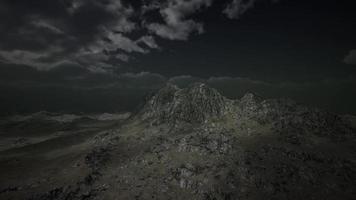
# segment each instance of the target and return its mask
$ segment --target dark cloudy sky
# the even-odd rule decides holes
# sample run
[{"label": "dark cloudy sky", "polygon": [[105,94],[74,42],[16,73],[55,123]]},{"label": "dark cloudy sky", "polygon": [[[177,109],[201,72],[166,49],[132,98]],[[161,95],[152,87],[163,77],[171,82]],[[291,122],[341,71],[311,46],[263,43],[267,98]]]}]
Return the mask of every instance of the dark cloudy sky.
[{"label": "dark cloudy sky", "polygon": [[229,97],[238,97],[249,91],[255,92],[267,97],[288,97],[309,105],[318,106],[334,112],[356,114],[356,7],[356,2],[349,0],[328,1],[323,0],[116,0],[1,0],[0,8],[0,113],[6,114],[44,110],[70,112],[117,112],[134,109],[146,93],[156,90],[167,82],[172,82],[183,86],[195,81],[205,82],[216,88]]}]

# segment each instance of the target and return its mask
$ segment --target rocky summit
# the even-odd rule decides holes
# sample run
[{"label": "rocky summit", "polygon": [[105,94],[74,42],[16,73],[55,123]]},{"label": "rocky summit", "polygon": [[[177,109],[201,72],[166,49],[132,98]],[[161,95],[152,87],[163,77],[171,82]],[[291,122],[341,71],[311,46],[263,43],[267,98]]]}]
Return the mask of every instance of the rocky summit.
[{"label": "rocky summit", "polygon": [[[94,129],[85,128],[84,132],[77,131],[81,139],[67,140],[68,135],[52,140],[0,151],[0,199],[150,199],[239,200],[262,199],[356,199],[356,118],[352,116],[341,116],[316,109],[306,107],[290,100],[282,99],[264,99],[256,94],[248,93],[240,99],[232,100],[224,97],[215,90],[200,82],[189,87],[181,89],[173,85],[168,85],[149,98],[145,104],[134,114],[126,120],[106,125],[101,124]],[[91,126],[95,126],[96,121],[90,121]],[[73,125],[67,125],[65,131]]]},{"label": "rocky summit", "polygon": [[232,101],[227,99],[219,94],[216,90],[208,87],[205,84],[197,83],[186,89],[179,89],[177,86],[169,84],[150,99],[142,110],[142,119],[149,119],[158,120],[158,123],[164,123],[166,122],[171,123],[178,122],[201,123],[210,118],[218,118],[227,114],[230,110]]}]

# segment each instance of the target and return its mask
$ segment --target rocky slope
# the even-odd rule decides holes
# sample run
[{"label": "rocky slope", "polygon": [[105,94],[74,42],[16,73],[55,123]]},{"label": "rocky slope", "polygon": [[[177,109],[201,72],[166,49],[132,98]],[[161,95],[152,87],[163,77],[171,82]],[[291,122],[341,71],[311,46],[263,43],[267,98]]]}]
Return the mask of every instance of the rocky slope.
[{"label": "rocky slope", "polygon": [[[80,144],[81,150],[76,157],[67,158],[74,152],[61,153],[62,171],[47,174],[45,180],[34,177],[37,173],[33,173],[31,178],[39,185],[34,188],[23,186],[21,181],[12,180],[1,185],[0,198],[5,199],[200,199],[208,200],[259,199],[356,199],[356,143],[355,138],[356,128],[355,118],[348,116],[340,116],[299,105],[291,100],[265,100],[253,94],[247,94],[239,100],[230,100],[220,95],[217,91],[202,84],[195,84],[190,87],[183,89],[168,85],[150,98],[141,109],[124,123],[112,129],[99,132],[96,136]],[[0,152],[0,166],[10,166],[11,160],[19,158],[21,150]],[[43,154],[37,156],[29,155],[33,160],[42,160]],[[46,162],[52,163],[56,161],[47,157]],[[63,173],[62,169],[79,173]],[[11,178],[30,179],[14,175]],[[46,172],[39,170],[39,174]]]}]

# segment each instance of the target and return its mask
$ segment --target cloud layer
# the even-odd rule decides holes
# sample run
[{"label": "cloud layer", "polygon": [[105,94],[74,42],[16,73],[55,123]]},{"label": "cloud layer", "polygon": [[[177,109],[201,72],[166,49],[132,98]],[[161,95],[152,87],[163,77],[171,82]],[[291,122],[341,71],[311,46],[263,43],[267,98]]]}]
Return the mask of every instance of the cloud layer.
[{"label": "cloud layer", "polygon": [[[203,8],[210,7],[212,3],[212,0],[193,0],[189,1],[179,0],[169,0],[166,4],[158,5],[159,11],[164,20],[165,24],[153,23],[147,25],[147,27],[150,31],[163,38],[174,40],[187,40],[190,34],[194,32],[200,34],[204,32],[203,24],[195,21],[191,19],[187,19],[188,16],[193,14]],[[151,4],[150,8],[155,4]]]},{"label": "cloud layer", "polygon": [[227,6],[221,13],[232,19],[236,19],[255,4],[255,0],[244,1],[236,0],[221,1],[207,0],[155,0],[151,1],[143,0],[54,0],[50,1],[44,0],[31,1],[9,0],[2,0],[0,4],[0,61],[5,63],[24,64],[29,65],[41,70],[47,70],[64,61],[69,60],[97,72],[108,71],[117,68],[123,63],[128,62],[138,54],[146,54],[156,50],[161,50],[158,39],[187,41],[193,33],[197,35],[204,33],[204,23],[195,17],[201,12],[212,7],[213,3],[219,3]]},{"label": "cloud layer", "polygon": [[[258,0],[233,0],[232,2],[227,5],[223,11],[224,15],[225,13],[227,17],[231,19],[237,19],[244,14],[249,10],[254,7]],[[272,3],[276,3],[280,1],[278,0],[271,0]]]}]

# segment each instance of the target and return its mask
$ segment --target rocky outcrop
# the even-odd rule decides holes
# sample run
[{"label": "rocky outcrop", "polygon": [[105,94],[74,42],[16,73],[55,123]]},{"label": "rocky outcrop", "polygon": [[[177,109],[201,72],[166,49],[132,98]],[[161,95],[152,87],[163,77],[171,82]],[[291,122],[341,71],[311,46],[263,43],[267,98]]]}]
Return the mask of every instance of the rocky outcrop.
[{"label": "rocky outcrop", "polygon": [[189,87],[184,89],[180,89],[176,86],[168,84],[167,86],[163,88],[147,102],[140,114],[142,119],[154,119],[157,123],[162,123],[166,122],[173,123],[182,121],[192,123],[200,123],[209,118],[217,118],[225,115],[231,110],[232,101],[224,97],[214,89],[208,87],[204,84],[200,83],[196,83]]}]

